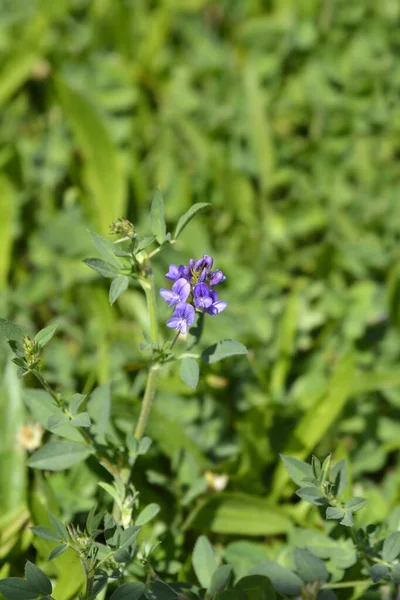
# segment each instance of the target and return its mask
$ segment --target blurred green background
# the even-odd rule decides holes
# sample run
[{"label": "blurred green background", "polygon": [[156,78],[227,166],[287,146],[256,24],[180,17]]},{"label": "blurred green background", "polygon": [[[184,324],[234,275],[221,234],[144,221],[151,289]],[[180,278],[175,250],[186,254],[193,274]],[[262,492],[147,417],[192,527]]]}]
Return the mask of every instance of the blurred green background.
[{"label": "blurred green background", "polygon": [[[57,322],[61,328],[45,354],[46,377],[62,389],[89,392],[98,384],[113,382],[112,429],[115,435],[132,430],[145,380],[144,359],[138,348],[147,325],[144,297],[132,289],[110,308],[106,283],[80,261],[94,254],[87,228],[106,234],[112,220],[125,215],[146,235],[150,200],[158,185],[163,192],[169,226],[195,202],[211,202],[213,206],[189,226],[175,248],[161,255],[155,267],[160,288],[169,262],[183,262],[208,252],[228,277],[220,292],[229,310],[206,324],[205,343],[232,337],[247,345],[251,357],[203,367],[201,388],[189,392],[173,367],[164,373],[148,433],[155,440],[151,453],[138,466],[136,483],[145,500],[156,500],[162,507],[158,523],[148,534],[162,539],[157,568],[168,577],[190,573],[186,558],[199,531],[207,533],[237,570],[280,552],[293,525],[311,527],[321,524],[316,510],[290,501],[293,489],[279,463],[279,451],[305,459],[311,452],[348,459],[357,493],[370,500],[359,516],[359,524],[387,518],[400,501],[400,394],[400,198],[400,62],[400,8],[395,0],[32,0],[3,0],[0,5],[0,278],[1,314],[33,330]],[[99,474],[90,462],[64,473],[46,474],[25,469],[34,423],[47,423],[39,407],[33,381],[18,381],[4,344],[1,353],[2,384],[0,395],[0,574],[20,574],[27,555],[45,561],[50,544],[32,537],[26,525],[46,522],[48,507],[66,520],[79,519],[99,496]],[[55,561],[55,575],[76,568],[76,580],[59,581],[57,600],[75,597],[80,568],[67,553]],[[219,492],[216,475],[227,475],[226,489]],[[159,301],[162,320],[170,313]]]}]

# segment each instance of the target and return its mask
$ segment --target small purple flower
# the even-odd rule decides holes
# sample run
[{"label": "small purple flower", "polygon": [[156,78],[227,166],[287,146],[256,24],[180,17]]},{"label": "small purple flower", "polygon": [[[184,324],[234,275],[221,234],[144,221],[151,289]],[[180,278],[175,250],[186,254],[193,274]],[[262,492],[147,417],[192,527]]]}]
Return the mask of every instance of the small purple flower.
[{"label": "small purple flower", "polygon": [[181,276],[181,273],[183,266],[177,267],[177,265],[173,264],[169,265],[169,270],[165,277],[173,281],[177,281]]},{"label": "small purple flower", "polygon": [[205,283],[199,283],[194,286],[193,297],[194,295],[194,301],[195,307],[202,310],[207,308],[212,305],[213,300],[210,295],[210,291]]},{"label": "small purple flower", "polygon": [[212,303],[210,306],[205,309],[206,312],[212,316],[215,316],[227,308],[227,303],[223,301],[218,300],[218,295],[216,291],[210,289],[209,293]]},{"label": "small purple flower", "polygon": [[193,324],[195,317],[195,309],[190,305],[184,302],[181,302],[176,305],[172,318],[167,321],[167,327],[177,329],[181,334],[185,334],[187,331],[189,326]]},{"label": "small purple flower", "polygon": [[210,271],[213,265],[213,259],[211,256],[204,254],[202,259],[195,261],[194,265],[194,269],[195,271],[199,271],[206,268],[206,272]]},{"label": "small purple flower", "polygon": [[210,272],[208,276],[208,283],[209,285],[214,286],[223,281],[226,279],[225,275],[223,274],[221,270],[216,270],[211,272]]},{"label": "small purple flower", "polygon": [[191,287],[188,281],[183,278],[179,278],[173,285],[171,290],[164,288],[160,289],[160,294],[166,302],[168,302],[170,307],[178,303],[184,303],[189,296],[191,291]]}]

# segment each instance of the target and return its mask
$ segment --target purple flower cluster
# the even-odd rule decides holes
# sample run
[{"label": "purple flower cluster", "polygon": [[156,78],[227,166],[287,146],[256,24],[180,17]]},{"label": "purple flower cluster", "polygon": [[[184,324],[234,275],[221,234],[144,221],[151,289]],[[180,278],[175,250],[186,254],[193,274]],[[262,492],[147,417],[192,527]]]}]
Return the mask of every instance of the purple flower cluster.
[{"label": "purple flower cluster", "polygon": [[226,279],[221,270],[212,270],[213,264],[213,258],[205,254],[202,259],[196,260],[190,259],[188,266],[171,264],[165,277],[175,282],[170,290],[163,287],[159,292],[170,307],[175,306],[172,318],[167,321],[167,326],[178,330],[183,334],[187,332],[188,327],[194,323],[195,311],[204,312],[214,316],[223,311],[227,306],[226,302],[218,300],[218,293],[212,288]]}]

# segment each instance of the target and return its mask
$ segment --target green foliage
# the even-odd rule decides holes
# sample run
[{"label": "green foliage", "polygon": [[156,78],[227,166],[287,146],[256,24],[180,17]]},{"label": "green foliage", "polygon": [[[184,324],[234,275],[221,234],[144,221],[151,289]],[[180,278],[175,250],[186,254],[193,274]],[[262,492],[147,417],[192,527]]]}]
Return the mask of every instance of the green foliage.
[{"label": "green foliage", "polygon": [[193,389],[196,389],[199,379],[199,367],[198,362],[194,358],[190,357],[183,357],[181,361],[180,375],[183,382],[187,385]]},{"label": "green foliage", "polygon": [[211,545],[208,539],[204,536],[200,536],[197,540],[193,552],[193,567],[197,577],[202,587],[207,588],[211,586],[213,574],[217,568],[215,556]]}]

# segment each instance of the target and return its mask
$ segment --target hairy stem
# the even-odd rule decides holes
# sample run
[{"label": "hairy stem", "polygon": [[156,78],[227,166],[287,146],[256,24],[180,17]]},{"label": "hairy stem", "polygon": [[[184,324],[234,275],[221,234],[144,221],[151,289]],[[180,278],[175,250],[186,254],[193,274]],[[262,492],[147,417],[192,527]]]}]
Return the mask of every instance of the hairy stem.
[{"label": "hairy stem", "polygon": [[140,283],[145,293],[146,297],[148,311],[150,323],[151,339],[153,344],[156,344],[158,347],[158,323],[157,312],[156,293],[154,281],[152,274],[150,270],[148,277],[140,279]]},{"label": "hairy stem", "polygon": [[160,364],[153,364],[150,368],[149,372],[145,391],[142,403],[141,410],[138,422],[135,431],[135,438],[139,441],[143,437],[152,405],[156,390],[160,368]]},{"label": "hairy stem", "polygon": [[[142,403],[139,419],[135,431],[135,437],[138,441],[143,437],[156,390],[159,373],[160,365],[155,363],[150,366],[145,392]],[[158,347],[158,326],[157,309],[155,285],[151,269],[148,278],[139,280],[145,293],[147,304],[150,323],[151,337],[152,343]]]}]

